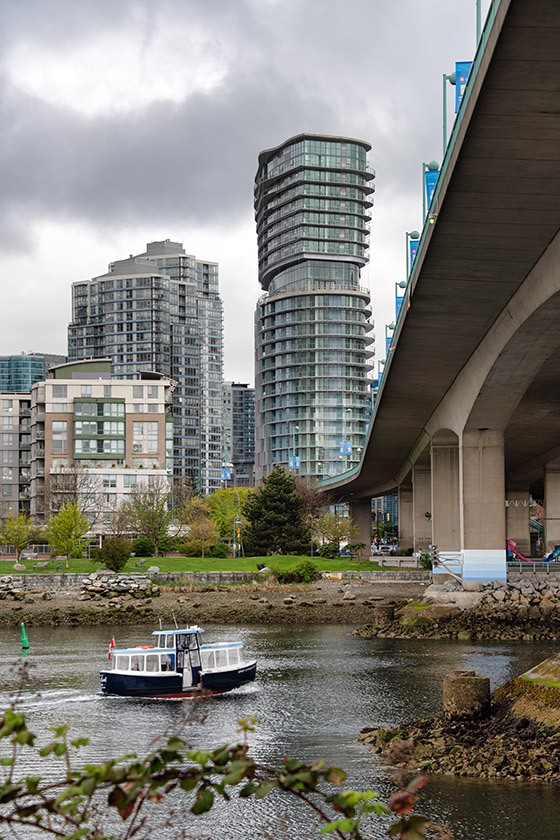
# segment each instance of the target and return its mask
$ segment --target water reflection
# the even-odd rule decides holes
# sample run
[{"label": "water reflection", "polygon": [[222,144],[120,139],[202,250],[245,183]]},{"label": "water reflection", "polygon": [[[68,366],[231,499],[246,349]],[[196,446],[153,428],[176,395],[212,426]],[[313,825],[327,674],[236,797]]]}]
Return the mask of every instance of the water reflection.
[{"label": "water reflection", "polygon": [[[30,728],[39,733],[41,744],[51,738],[47,728],[67,721],[73,734],[87,735],[92,743],[82,755],[83,761],[100,761],[107,756],[133,751],[145,752],[156,735],[183,728],[194,747],[211,747],[237,740],[237,720],[254,714],[261,721],[251,741],[253,754],[261,762],[278,764],[286,754],[308,759],[323,758],[348,770],[350,787],[377,789],[387,797],[392,788],[377,758],[355,740],[358,731],[366,725],[394,725],[414,718],[432,716],[440,711],[443,676],[459,666],[489,675],[493,687],[536,664],[552,652],[547,643],[468,643],[441,641],[364,640],[350,636],[350,628],[336,626],[274,627],[218,627],[208,629],[209,641],[241,638],[258,660],[257,682],[205,705],[206,722],[185,723],[184,713],[191,703],[110,698],[99,696],[98,670],[105,665],[109,640],[114,634],[119,646],[140,644],[148,639],[151,628],[30,628],[30,681],[24,693]],[[470,780],[433,779],[423,799],[423,812],[452,825],[457,840],[533,840],[557,840],[560,811],[555,791],[541,786]],[[275,839],[317,836],[312,819],[277,795],[255,805],[234,801],[189,824],[192,837],[232,838],[259,837],[263,825]],[[0,702],[5,703],[17,680],[8,665],[21,656],[20,628],[0,630]],[[379,825],[372,836],[385,837],[386,825]],[[172,836],[172,831],[159,828],[158,839]],[[186,817],[186,806],[177,802]]]}]

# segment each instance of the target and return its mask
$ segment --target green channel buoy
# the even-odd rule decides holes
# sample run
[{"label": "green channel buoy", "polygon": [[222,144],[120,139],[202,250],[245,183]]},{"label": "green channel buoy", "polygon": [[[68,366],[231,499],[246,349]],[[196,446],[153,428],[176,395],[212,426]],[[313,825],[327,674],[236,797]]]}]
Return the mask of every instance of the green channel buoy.
[{"label": "green channel buoy", "polygon": [[22,650],[23,648],[25,650],[29,648],[29,641],[26,634],[24,623],[22,621],[21,625],[22,637]]}]

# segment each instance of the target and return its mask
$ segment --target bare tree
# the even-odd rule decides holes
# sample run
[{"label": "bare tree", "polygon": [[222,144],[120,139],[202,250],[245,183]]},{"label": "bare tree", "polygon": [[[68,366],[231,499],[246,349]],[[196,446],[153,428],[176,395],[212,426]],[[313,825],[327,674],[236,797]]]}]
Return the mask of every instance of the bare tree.
[{"label": "bare tree", "polygon": [[132,531],[151,540],[154,544],[155,556],[158,556],[160,541],[167,536],[174,516],[171,504],[171,494],[168,482],[163,478],[157,478],[152,484],[147,481],[138,482],[131,492],[128,500],[123,504],[122,509]]},{"label": "bare tree", "polygon": [[64,507],[69,504],[77,505],[81,514],[87,517],[92,523],[96,522],[102,511],[102,490],[100,477],[92,473],[84,465],[73,463],[68,466],[51,469],[45,481],[45,518],[49,519],[57,514]]}]

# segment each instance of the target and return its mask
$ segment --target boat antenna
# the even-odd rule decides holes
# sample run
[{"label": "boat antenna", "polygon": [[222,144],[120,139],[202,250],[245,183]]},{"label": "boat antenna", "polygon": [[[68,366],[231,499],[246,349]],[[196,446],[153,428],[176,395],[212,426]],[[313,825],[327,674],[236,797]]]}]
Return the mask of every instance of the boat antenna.
[{"label": "boat antenna", "polygon": [[160,616],[159,618],[159,629],[161,632],[162,628],[162,620]]},{"label": "boat antenna", "polygon": [[172,616],[175,624],[175,628],[178,629],[178,626],[174,611],[172,609]]}]

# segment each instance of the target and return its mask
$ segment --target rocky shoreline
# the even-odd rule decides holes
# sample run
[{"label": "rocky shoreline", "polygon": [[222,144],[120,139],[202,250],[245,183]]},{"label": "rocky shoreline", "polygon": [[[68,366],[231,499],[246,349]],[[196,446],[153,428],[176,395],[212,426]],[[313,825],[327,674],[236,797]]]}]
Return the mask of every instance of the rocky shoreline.
[{"label": "rocky shoreline", "polygon": [[534,579],[517,582],[480,584],[475,591],[465,592],[457,583],[448,583],[427,587],[423,600],[410,603],[399,609],[386,611],[376,616],[374,621],[363,626],[354,632],[361,637],[454,639],[465,640],[488,639],[511,640],[560,640],[560,587],[558,583]]},{"label": "rocky shoreline", "polygon": [[424,583],[413,581],[336,581],[326,580],[310,585],[274,585],[266,582],[231,585],[140,586],[138,576],[133,577],[131,582],[90,576],[78,592],[66,589],[32,590],[6,584],[4,598],[0,593],[0,626],[15,626],[24,621],[26,625],[125,625],[156,622],[160,616],[164,622],[171,621],[172,611],[179,622],[235,624],[291,624],[332,623],[358,626],[370,621],[377,605],[390,601],[397,609],[411,599],[421,598],[426,587]]},{"label": "rocky shoreline", "polygon": [[487,697],[490,702],[484,700],[484,684],[488,679],[475,676],[473,672],[455,672],[445,679],[443,692],[444,716],[417,721],[391,729],[381,728],[365,728],[359,735],[359,741],[370,745],[373,752],[382,755],[386,764],[411,773],[428,773],[467,777],[560,783],[560,653],[521,676],[513,678]]}]

